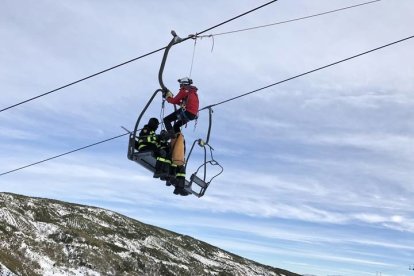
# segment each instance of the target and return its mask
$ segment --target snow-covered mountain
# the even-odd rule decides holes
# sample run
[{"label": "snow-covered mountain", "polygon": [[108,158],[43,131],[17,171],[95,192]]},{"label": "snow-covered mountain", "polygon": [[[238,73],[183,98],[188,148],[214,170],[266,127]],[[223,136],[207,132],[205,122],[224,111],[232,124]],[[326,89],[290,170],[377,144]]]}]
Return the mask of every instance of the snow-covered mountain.
[{"label": "snow-covered mountain", "polygon": [[240,257],[198,240],[163,229],[145,224],[114,212],[98,208],[67,203],[49,199],[33,198],[7,193],[0,193],[0,276],[23,275],[208,275],[259,275],[292,276],[299,274],[263,265]]}]

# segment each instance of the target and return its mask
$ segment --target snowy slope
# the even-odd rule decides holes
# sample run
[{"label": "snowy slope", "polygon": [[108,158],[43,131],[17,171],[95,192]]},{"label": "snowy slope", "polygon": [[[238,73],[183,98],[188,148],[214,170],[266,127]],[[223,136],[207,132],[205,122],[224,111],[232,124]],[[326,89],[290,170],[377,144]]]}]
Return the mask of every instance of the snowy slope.
[{"label": "snowy slope", "polygon": [[26,197],[12,194],[0,193],[0,275],[96,275],[257,275],[292,276],[298,274],[259,264],[232,254],[187,236],[180,235],[166,230],[148,225],[107,210],[44,199]]},{"label": "snowy slope", "polygon": [[0,276],[16,276],[16,274],[15,274],[8,269],[8,268],[0,263]]}]

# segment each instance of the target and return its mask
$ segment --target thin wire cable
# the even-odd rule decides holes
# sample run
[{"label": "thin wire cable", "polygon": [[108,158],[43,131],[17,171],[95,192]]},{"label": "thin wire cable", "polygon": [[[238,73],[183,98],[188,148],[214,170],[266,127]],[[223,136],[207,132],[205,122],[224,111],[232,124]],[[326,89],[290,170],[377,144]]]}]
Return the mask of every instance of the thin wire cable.
[{"label": "thin wire cable", "polygon": [[[94,77],[122,66],[132,62],[148,56],[163,50],[167,48],[165,47],[158,49],[148,53],[132,59],[96,73],[78,80],[65,85],[34,97],[25,100],[7,107],[0,110],[0,113],[5,111],[23,104],[45,96],[56,92],[73,85]],[[202,34],[232,21],[253,12],[279,0],[273,0],[262,5],[229,19],[211,27],[204,30],[195,35]],[[183,39],[176,43],[177,44],[185,41],[189,39],[194,37],[194,35],[187,36],[189,37]]]},{"label": "thin wire cable", "polygon": [[414,38],[414,35],[413,35],[384,45],[355,55],[335,62],[331,63],[327,65],[323,66],[317,68],[288,78],[260,88],[234,97],[205,107],[199,110],[200,111],[216,106],[232,101],[251,94],[256,93],[263,90],[282,83],[301,77],[312,73],[344,62],[364,55],[390,46],[396,44],[400,43],[407,40]]},{"label": "thin wire cable", "polygon": [[273,26],[302,20],[320,16],[345,10],[355,8],[361,6],[375,3],[380,1],[382,0],[376,0],[372,1],[362,3],[337,9],[319,13],[307,16],[297,18],[268,24],[253,27],[241,29],[219,33],[209,35],[197,36],[200,37],[211,37],[230,34],[235,33],[246,31]]},{"label": "thin wire cable", "polygon": [[102,141],[91,144],[87,146],[82,147],[74,150],[69,151],[65,153],[54,156],[28,165],[15,169],[2,173],[0,175],[1,176],[14,172],[36,165],[55,159],[72,153],[91,147],[110,141],[124,136],[129,134],[130,133],[126,133],[119,135]]},{"label": "thin wire cable", "polygon": [[[273,0],[271,1],[266,3],[253,9],[241,14],[223,22],[218,24],[203,31],[195,34],[194,36],[196,36],[207,32],[218,27],[228,23],[234,20],[244,16],[255,11],[260,9],[273,3],[279,1],[277,0]],[[189,36],[187,39],[192,38],[193,36]]]},{"label": "thin wire cable", "polygon": [[192,74],[193,66],[195,57],[195,53],[196,49],[197,37],[196,39],[195,37],[194,42],[192,57],[191,64],[189,74],[189,78],[191,78]]},{"label": "thin wire cable", "polygon": [[[311,73],[321,70],[352,59],[373,52],[396,44],[414,38],[414,35],[413,35],[387,44],[373,49],[336,62],[317,68],[312,70],[289,78],[266,86],[226,100],[222,101],[218,103],[207,106],[199,110],[200,111],[216,106],[229,102],[234,100],[263,90],[282,83],[292,80]],[[126,133],[119,135],[99,142],[80,148],[59,155],[37,162],[6,172],[0,174],[0,176],[24,169],[28,167],[32,166],[66,155],[100,144],[112,140],[116,139],[129,134],[130,133]]]}]

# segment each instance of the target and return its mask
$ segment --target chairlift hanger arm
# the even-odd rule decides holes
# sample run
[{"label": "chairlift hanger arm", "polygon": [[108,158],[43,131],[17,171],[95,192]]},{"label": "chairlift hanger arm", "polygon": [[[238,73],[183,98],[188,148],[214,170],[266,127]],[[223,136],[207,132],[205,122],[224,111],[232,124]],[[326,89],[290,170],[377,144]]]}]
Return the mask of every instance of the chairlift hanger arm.
[{"label": "chairlift hanger arm", "polygon": [[173,36],[172,40],[169,43],[165,49],[160,67],[158,77],[159,82],[161,89],[157,89],[153,94],[152,96],[140,114],[134,128],[134,133],[133,131],[134,140],[136,137],[136,133],[138,129],[139,123],[147,109],[155,97],[158,92],[163,92],[168,90],[168,88],[164,85],[163,80],[163,74],[166,62],[170,48],[174,45],[183,41],[183,39],[178,36],[175,31],[170,31]]},{"label": "chairlift hanger arm", "polygon": [[207,108],[209,109],[209,124],[207,136],[206,140],[206,144],[210,143],[209,142],[211,130],[212,124],[212,115],[213,111],[211,107]]},{"label": "chairlift hanger arm", "polygon": [[183,41],[183,39],[178,36],[174,30],[172,30],[171,33],[173,36],[173,37],[167,46],[164,52],[163,57],[159,71],[158,78],[160,86],[162,90],[163,91],[167,91],[169,90],[165,85],[163,81],[163,74],[165,66],[166,61],[168,56],[169,51],[172,46],[179,43]]},{"label": "chairlift hanger arm", "polygon": [[[209,123],[208,130],[206,138],[206,139],[204,142],[201,138],[199,139],[194,141],[192,146],[187,156],[186,160],[186,164],[187,164],[189,160],[194,147],[197,142],[199,146],[205,148],[207,145],[210,149],[211,150],[209,151],[214,150],[209,144],[210,135],[212,126],[212,114],[213,112],[212,107],[208,107],[209,113]],[[206,157],[206,152],[205,155]]]},{"label": "chairlift hanger arm", "polygon": [[136,135],[140,121],[145,113],[150,104],[151,104],[157,93],[162,91],[161,89],[157,89],[153,94],[150,99],[147,103],[143,110],[141,112],[136,122],[133,133],[132,134],[134,137],[135,139]]}]

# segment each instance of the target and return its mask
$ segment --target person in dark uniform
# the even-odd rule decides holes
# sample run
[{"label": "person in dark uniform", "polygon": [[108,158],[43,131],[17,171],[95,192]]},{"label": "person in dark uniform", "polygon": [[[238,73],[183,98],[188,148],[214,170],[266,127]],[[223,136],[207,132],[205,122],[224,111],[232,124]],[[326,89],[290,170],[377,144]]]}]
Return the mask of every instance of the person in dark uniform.
[{"label": "person in dark uniform", "polygon": [[149,151],[156,152],[158,149],[158,139],[156,134],[156,130],[158,129],[159,122],[157,118],[150,118],[148,123],[142,128],[139,134],[138,139],[135,144],[136,149],[140,152]]}]

